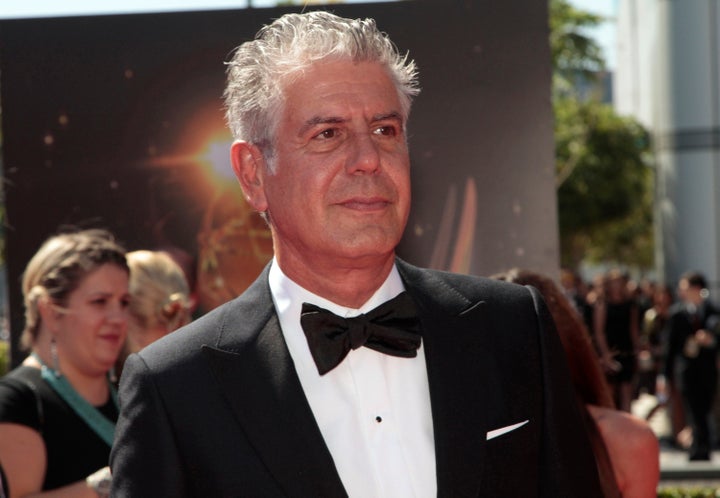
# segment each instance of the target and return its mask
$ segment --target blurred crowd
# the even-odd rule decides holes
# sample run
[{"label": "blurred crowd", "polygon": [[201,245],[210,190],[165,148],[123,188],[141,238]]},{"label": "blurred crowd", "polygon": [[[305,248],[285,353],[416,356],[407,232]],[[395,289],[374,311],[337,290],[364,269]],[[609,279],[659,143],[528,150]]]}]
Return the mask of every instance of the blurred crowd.
[{"label": "blurred crowd", "polygon": [[653,396],[652,408],[642,415],[648,420],[661,414],[667,417],[670,434],[661,434],[665,444],[688,450],[689,460],[710,460],[712,449],[720,447],[720,408],[716,394],[718,368],[717,345],[720,311],[711,299],[706,278],[699,272],[686,272],[679,278],[676,287],[646,279],[636,281],[626,272],[615,269],[597,275],[588,282],[573,271],[562,270],[561,283],[564,293],[582,319],[591,338],[613,396],[617,408],[629,412],[634,401],[643,396]]}]

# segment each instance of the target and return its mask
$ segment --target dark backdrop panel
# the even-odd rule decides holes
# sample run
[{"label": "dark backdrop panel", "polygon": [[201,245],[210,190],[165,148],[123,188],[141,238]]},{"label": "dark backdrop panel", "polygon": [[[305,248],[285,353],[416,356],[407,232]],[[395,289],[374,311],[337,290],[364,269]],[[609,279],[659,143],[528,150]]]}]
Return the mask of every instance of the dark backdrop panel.
[{"label": "dark backdrop panel", "polygon": [[[8,224],[5,232],[13,343],[22,329],[21,271],[41,242],[63,225],[109,227],[129,249],[168,247],[190,258],[205,310],[241,291],[270,257],[266,230],[246,208],[231,172],[227,151],[231,139],[224,127],[221,96],[225,78],[223,62],[236,45],[252,37],[259,27],[291,9],[254,9],[248,10],[0,21],[0,76],[6,209]],[[413,2],[332,6],[334,12],[351,17],[374,17],[400,48],[409,51],[419,65],[422,93],[416,100],[410,122],[410,140],[414,190],[413,211],[399,254],[415,264],[484,275],[516,265],[553,273],[557,268],[558,252],[552,149],[552,126],[546,2],[533,0],[477,0],[443,5]]]}]

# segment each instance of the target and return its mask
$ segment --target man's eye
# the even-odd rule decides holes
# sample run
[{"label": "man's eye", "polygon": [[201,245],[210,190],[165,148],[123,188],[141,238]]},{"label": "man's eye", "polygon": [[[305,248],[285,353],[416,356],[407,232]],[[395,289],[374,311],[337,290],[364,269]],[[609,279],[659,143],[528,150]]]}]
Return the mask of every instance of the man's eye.
[{"label": "man's eye", "polygon": [[395,126],[382,126],[375,129],[374,134],[382,136],[394,137],[398,134],[397,129]]},{"label": "man's eye", "polygon": [[331,128],[322,131],[314,137],[322,140],[326,140],[330,139],[335,138],[338,136],[338,130],[333,128]]}]

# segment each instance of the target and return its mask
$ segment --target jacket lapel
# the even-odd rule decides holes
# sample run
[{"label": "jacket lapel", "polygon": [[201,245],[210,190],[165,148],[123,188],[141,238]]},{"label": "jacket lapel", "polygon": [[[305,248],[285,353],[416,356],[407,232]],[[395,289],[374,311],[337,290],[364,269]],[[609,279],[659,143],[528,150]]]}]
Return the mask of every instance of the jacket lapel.
[{"label": "jacket lapel", "polygon": [[250,289],[234,303],[223,320],[221,333],[215,347],[205,346],[203,352],[213,372],[247,437],[266,466],[279,483],[285,495],[301,497],[314,496],[347,496],[303,391],[281,331],[270,293],[266,269]]},{"label": "jacket lapel", "polygon": [[486,440],[488,411],[492,409],[492,399],[488,380],[492,378],[488,367],[491,363],[484,340],[493,334],[477,332],[487,321],[484,315],[485,304],[481,302],[472,302],[431,274],[398,260],[398,268],[409,292],[417,304],[422,326],[423,341],[428,373],[435,442],[438,496],[480,496],[481,479]]}]

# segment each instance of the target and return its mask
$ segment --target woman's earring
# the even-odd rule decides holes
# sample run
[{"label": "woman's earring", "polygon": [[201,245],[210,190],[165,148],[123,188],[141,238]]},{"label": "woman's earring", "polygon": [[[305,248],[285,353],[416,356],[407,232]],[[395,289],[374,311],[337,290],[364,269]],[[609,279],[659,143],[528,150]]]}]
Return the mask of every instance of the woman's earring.
[{"label": "woman's earring", "polygon": [[57,349],[57,344],[55,338],[53,337],[50,343],[50,352],[54,374],[57,378],[61,376],[59,360]]}]

